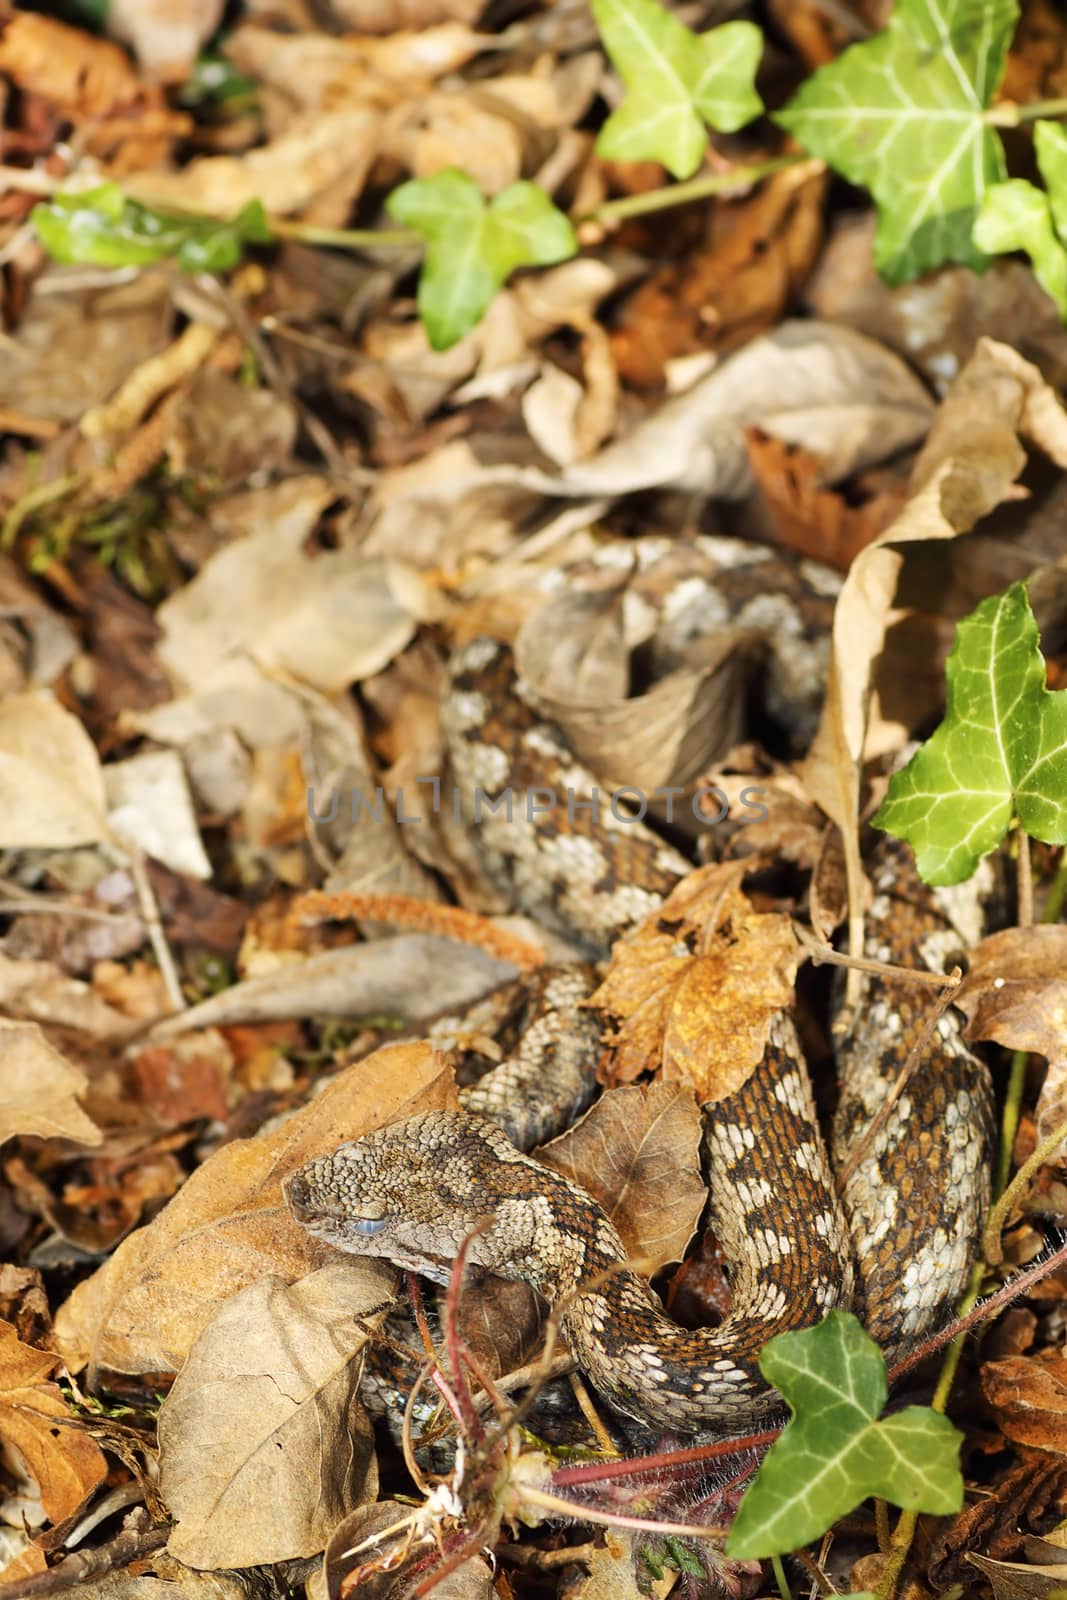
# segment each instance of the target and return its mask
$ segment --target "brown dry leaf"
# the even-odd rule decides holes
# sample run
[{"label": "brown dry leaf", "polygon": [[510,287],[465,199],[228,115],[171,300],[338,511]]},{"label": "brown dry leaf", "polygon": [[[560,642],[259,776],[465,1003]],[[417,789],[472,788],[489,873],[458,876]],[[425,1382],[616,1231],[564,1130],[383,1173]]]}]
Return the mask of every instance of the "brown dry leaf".
[{"label": "brown dry leaf", "polygon": [[953,1000],[968,1017],[967,1039],[992,1040],[1011,1050],[1033,1051],[1048,1058],[1048,1069],[1035,1112],[1038,1141],[1046,1137],[1067,1120],[1067,978],[1067,926],[1041,925],[1007,929],[983,940],[969,955],[967,979]]},{"label": "brown dry leaf", "polygon": [[712,946],[696,958],[677,986],[667,1021],[663,1050],[663,1078],[691,1085],[700,1102],[718,1101],[738,1091],[764,1056],[774,1016],[793,1001],[795,976],[802,954],[789,918],[780,914],[752,914],[745,911],[731,918],[729,934],[720,929]]},{"label": "brown dry leaf", "polygon": [[1063,1564],[1027,1564],[996,1561],[971,1550],[967,1558],[989,1582],[996,1600],[1060,1600],[1067,1591],[1067,1551]]},{"label": "brown dry leaf", "polygon": [[57,1363],[56,1355],[23,1344],[9,1323],[0,1323],[0,1437],[20,1454],[40,1490],[43,1506],[50,1520],[57,1524],[73,1513],[88,1495],[108,1474],[104,1454],[73,1415],[56,1384],[47,1380]]},{"label": "brown dry leaf", "polygon": [[399,935],[386,939],[319,952],[301,961],[280,964],[274,959],[252,976],[174,1016],[162,1020],[151,1032],[154,1041],[198,1028],[326,1016],[352,1018],[386,1015],[419,1024],[440,1012],[462,1006],[517,975],[517,968],[478,949],[431,934]]},{"label": "brown dry leaf", "polygon": [[[409,1564],[420,1563],[424,1546],[411,1538],[419,1512],[411,1503],[388,1499],[359,1508],[346,1517],[332,1533],[324,1553],[322,1566],[305,1583],[308,1600],[334,1600],[341,1595],[360,1594],[366,1600],[399,1600],[400,1593],[411,1590],[403,1575]],[[434,1574],[432,1593],[440,1600],[493,1600],[498,1592],[486,1551],[481,1551],[441,1575]]]},{"label": "brown dry leaf", "polygon": [[117,109],[131,106],[142,96],[142,86],[124,51],[116,45],[49,18],[22,11],[6,21],[0,41],[0,72],[6,73],[21,88],[61,107],[70,117],[104,118]]},{"label": "brown dry leaf", "polygon": [[[776,323],[807,277],[821,243],[827,174],[821,162],[805,162],[778,174],[741,199],[719,199],[707,212],[706,238],[693,250],[669,251],[669,264],[650,273],[621,307],[610,341],[623,379],[636,387],[659,388],[671,363],[703,351],[731,349]],[[663,183],[663,173],[657,173],[654,186]]]},{"label": "brown dry leaf", "polygon": [[784,443],[755,428],[747,430],[746,439],[750,466],[773,526],[776,544],[847,571],[855,556],[881,534],[899,512],[904,498],[903,490],[885,492],[858,506],[850,505],[843,496],[824,487],[821,460],[810,452]]},{"label": "brown dry leaf", "polygon": [[682,1260],[708,1197],[700,1168],[701,1116],[691,1092],[674,1084],[658,1083],[610,1088],[577,1125],[537,1152],[537,1159],[590,1192],[617,1226],[630,1259],[651,1275],[668,1263]]},{"label": "brown dry leaf", "polygon": [[567,592],[541,606],[522,624],[515,645],[516,669],[536,696],[544,713],[561,727],[575,754],[609,786],[635,788],[647,795],[659,788],[686,784],[729,751],[740,736],[743,717],[741,631],[725,628],[715,637],[701,641],[700,667],[669,672],[643,694],[627,696],[628,652],[622,634],[622,587],[613,584],[608,590]]},{"label": "brown dry leaf", "polygon": [[627,434],[606,447],[598,456],[567,469],[557,481],[521,468],[514,473],[518,481],[559,494],[617,495],[664,485],[728,499],[744,498],[752,488],[752,477],[745,446],[745,430],[753,424],[788,443],[798,444],[821,456],[827,482],[834,483],[918,441],[930,426],[931,404],[924,388],[900,359],[878,344],[836,324],[788,321],[731,356],[684,393],[663,403]]},{"label": "brown dry leaf", "polygon": [[859,774],[867,732],[872,671],[882,648],[904,558],[895,545],[956,538],[1010,495],[1027,459],[1018,438],[1025,435],[1060,465],[1067,465],[1067,415],[1038,370],[1005,346],[983,338],[936,416],[912,476],[913,495],[881,538],[858,555],[849,571],[834,614],[831,666],[822,720],[801,772],[809,794],[843,831],[850,893],[850,948],[858,954],[861,938],[861,868],[858,851]]},{"label": "brown dry leaf", "polygon": [[132,197],[147,205],[182,209],[230,218],[245,205],[258,200],[268,212],[279,217],[305,210],[328,192],[341,221],[355,199],[376,156],[381,124],[380,114],[366,106],[350,106],[324,111],[295,120],[285,135],[240,157],[218,156],[195,159],[179,172],[142,172],[131,175],[125,186]]},{"label": "brown dry leaf", "polygon": [[215,685],[233,659],[248,656],[267,674],[290,675],[326,693],[340,693],[354,681],[381,670],[412,639],[423,596],[422,580],[407,566],[367,558],[353,546],[309,554],[304,540],[334,491],[320,479],[308,479],[303,488],[276,495],[274,518],[213,555],[193,580],[163,604],[158,613],[164,632],[158,656],[177,682],[202,691]]},{"label": "brown dry leaf", "polygon": [[89,1079],[51,1044],[36,1023],[0,1020],[0,1141],[16,1136],[64,1138],[86,1145],[100,1145],[103,1134],[76,1102],[85,1091]]},{"label": "brown dry leaf", "polygon": [[[69,977],[50,961],[14,960],[0,955],[0,1013],[27,1021],[73,1028],[99,1040],[122,1040],[133,1031],[132,1020],[113,1007],[90,985]],[[156,1006],[153,1015],[165,1007]],[[159,968],[152,968],[157,978]]]},{"label": "brown dry leaf", "polygon": [[1020,1447],[1020,1458],[983,1498],[968,1506],[937,1539],[929,1569],[929,1580],[939,1593],[958,1583],[967,1589],[974,1580],[970,1562],[974,1549],[981,1548],[988,1559],[1005,1560],[1021,1550],[1027,1528],[1045,1528],[1061,1519],[1067,1509],[1067,1463],[1058,1455]]},{"label": "brown dry leaf", "polygon": [[983,1363],[981,1370],[982,1391],[1004,1435],[1016,1443],[1064,1455],[1067,1451],[1067,1361],[1057,1352],[1049,1351],[1042,1357],[1024,1355]]},{"label": "brown dry leaf", "polygon": [[296,925],[308,920],[367,920],[384,922],[395,926],[412,927],[476,946],[495,959],[511,963],[521,971],[531,972],[544,963],[544,951],[496,925],[491,919],[461,908],[442,905],[398,895],[340,892],[310,891],[295,898],[290,909],[290,917]]},{"label": "brown dry leaf", "polygon": [[194,1568],[235,1568],[310,1556],[322,1550],[338,1520],[378,1491],[370,1421],[359,1400],[365,1346],[395,1300],[396,1272],[382,1261],[340,1259],[290,1285],[273,1276],[251,1284],[226,1301],[199,1335],[159,1414],[160,1489],[178,1524],[167,1543],[170,1553]]},{"label": "brown dry leaf", "polygon": [[441,1057],[425,1043],[389,1045],[340,1073],[317,1098],[287,1122],[252,1139],[236,1141],[214,1152],[152,1223],[126,1239],[103,1267],[76,1288],[57,1314],[54,1336],[68,1366],[81,1369],[85,1364],[129,1372],[177,1370],[220,1303],[244,1287],[274,1274],[290,1282],[317,1266],[314,1241],[292,1219],[282,1197],[282,1181],[295,1168],[343,1142],[400,1117],[455,1104],[451,1074]]},{"label": "brown dry leaf", "polygon": [[663,906],[613,947],[608,974],[589,1002],[614,1021],[614,1031],[608,1040],[608,1082],[629,1083],[642,1072],[658,1068],[676,994],[704,942],[706,929],[713,929],[751,909],[738,886],[750,867],[744,862],[708,865],[689,874],[668,897]]},{"label": "brown dry leaf", "polygon": [[45,691],[13,696],[0,705],[0,848],[62,848],[97,843],[107,836],[106,796],[98,754],[82,723]]}]

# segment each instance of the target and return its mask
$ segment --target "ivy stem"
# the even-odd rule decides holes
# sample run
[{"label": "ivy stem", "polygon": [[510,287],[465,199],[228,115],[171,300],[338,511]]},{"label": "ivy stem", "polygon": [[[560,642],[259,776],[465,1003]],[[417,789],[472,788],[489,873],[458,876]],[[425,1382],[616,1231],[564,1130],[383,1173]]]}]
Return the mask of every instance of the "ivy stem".
[{"label": "ivy stem", "polygon": [[1029,835],[1021,826],[1017,826],[1016,834],[1017,854],[1017,900],[1018,926],[1029,927],[1033,922],[1033,884]]},{"label": "ivy stem", "polygon": [[394,229],[390,230],[334,228],[292,221],[272,215],[269,220],[270,231],[281,238],[292,239],[300,243],[348,249],[359,249],[379,247],[394,248],[420,247],[424,242],[420,234],[408,229]]},{"label": "ivy stem", "polygon": [[782,1600],[792,1600],[792,1593],[780,1555],[776,1555],[770,1558]]},{"label": "ivy stem", "polygon": [[812,162],[813,158],[804,151],[749,165],[738,165],[725,172],[713,173],[640,194],[619,197],[605,202],[576,220],[578,225],[593,223],[612,223],[674,207],[723,193],[743,193],[766,177],[804,162]]},{"label": "ivy stem", "polygon": [[1067,115],[1067,98],[1053,98],[1020,105],[1010,101],[1003,102],[988,109],[983,118],[987,125],[1013,127],[1041,118],[1053,118]]}]

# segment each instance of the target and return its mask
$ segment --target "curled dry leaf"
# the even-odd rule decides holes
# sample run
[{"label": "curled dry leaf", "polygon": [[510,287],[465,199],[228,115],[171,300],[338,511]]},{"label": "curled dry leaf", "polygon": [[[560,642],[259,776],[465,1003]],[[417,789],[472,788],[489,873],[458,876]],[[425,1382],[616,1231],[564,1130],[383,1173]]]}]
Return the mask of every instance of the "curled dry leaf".
[{"label": "curled dry leaf", "polygon": [[317,953],[300,962],[263,971],[157,1025],[153,1039],[169,1038],[188,1029],[322,1016],[354,1018],[386,1015],[413,1024],[473,1001],[493,988],[516,977],[518,968],[510,962],[433,934],[410,934]]},{"label": "curled dry leaf", "polygon": [[937,414],[912,476],[912,496],[882,536],[854,559],[837,604],[833,623],[831,664],[823,716],[802,772],[808,792],[844,834],[850,901],[850,948],[858,955],[861,942],[861,871],[858,842],[859,773],[866,741],[874,665],[881,651],[905,556],[896,546],[955,539],[1009,496],[1026,460],[1019,435],[1029,438],[1060,465],[1067,465],[1067,414],[1038,370],[1006,346],[982,338]]},{"label": "curled dry leaf", "polygon": [[[385,1500],[353,1510],[334,1530],[325,1549],[322,1566],[307,1580],[306,1590],[309,1600],[332,1600],[358,1592],[362,1600],[397,1600],[404,1589],[405,1552],[410,1551],[412,1560],[422,1560],[433,1549],[435,1531],[439,1538],[448,1524],[448,1512],[442,1513],[437,1528],[426,1527],[419,1508],[396,1500]],[[491,1600],[495,1592],[492,1571],[484,1553],[478,1553],[433,1582],[432,1593],[440,1600]]]},{"label": "curled dry leaf", "polygon": [[166,81],[180,82],[186,75],[200,48],[216,31],[225,8],[225,0],[182,0],[182,4],[175,4],[175,0],[108,0],[107,29],[112,36],[129,42],[141,64],[156,76]]},{"label": "curled dry leaf", "polygon": [[96,749],[82,723],[45,691],[13,696],[0,704],[0,848],[64,848],[99,843],[108,833],[104,784]]},{"label": "curled dry leaf", "polygon": [[78,1105],[77,1097],[85,1092],[89,1079],[51,1044],[35,1022],[0,1021],[0,1141],[17,1136],[66,1139],[92,1146],[102,1143],[103,1133]]},{"label": "curled dry leaf", "polygon": [[981,1370],[982,1391],[987,1402],[992,1408],[1001,1431],[1014,1442],[1063,1455],[1067,1453],[1067,1361],[1057,1352],[1049,1351],[1044,1358],[1024,1355],[984,1363]]},{"label": "curled dry leaf", "polygon": [[13,1326],[0,1321],[0,1438],[19,1453],[39,1488],[45,1513],[56,1524],[71,1515],[108,1473],[104,1455],[69,1408],[56,1384],[48,1380],[58,1361],[54,1354],[32,1348],[19,1340]]},{"label": "curled dry leaf", "polygon": [[573,1128],[537,1152],[539,1161],[584,1187],[597,1199],[619,1230],[629,1257],[650,1275],[668,1263],[682,1260],[708,1196],[700,1167],[701,1118],[691,1091],[678,1085],[658,1082],[609,1089],[584,1118]]},{"label": "curled dry leaf", "polygon": [[972,1040],[991,1040],[1011,1050],[1033,1051],[1048,1058],[1048,1069],[1035,1112],[1038,1141],[1047,1137],[1067,1119],[1067,978],[1067,925],[1040,925],[1007,929],[983,940],[969,955],[967,979],[953,1000],[968,1017],[967,1037]]},{"label": "curled dry leaf", "polygon": [[251,1284],[224,1302],[197,1339],[159,1414],[160,1489],[178,1524],[167,1545],[171,1553],[194,1568],[242,1567],[313,1555],[323,1549],[337,1521],[378,1490],[371,1423],[359,1400],[364,1348],[394,1300],[396,1273],[382,1261],[341,1259],[289,1285],[273,1276]]},{"label": "curled dry leaf", "polygon": [[621,494],[663,485],[727,499],[744,498],[753,484],[744,431],[753,424],[785,442],[803,446],[821,457],[826,481],[833,483],[921,439],[930,422],[931,404],[923,386],[899,358],[874,341],[836,324],[786,321],[773,332],[752,341],[683,394],[664,403],[626,435],[592,459],[566,470],[553,492],[573,494]]},{"label": "curled dry leaf", "polygon": [[715,638],[702,641],[700,668],[672,671],[639,696],[628,697],[628,650],[624,641],[620,611],[623,585],[608,590],[567,593],[538,608],[521,627],[515,645],[517,670],[535,693],[546,714],[561,727],[576,755],[608,784],[649,793],[660,787],[685,784],[720,758],[738,741],[743,719],[743,698],[739,691],[741,671],[737,631],[726,627]]},{"label": "curled dry leaf", "polygon": [[178,1370],[197,1336],[223,1302],[242,1288],[274,1275],[290,1283],[316,1267],[315,1244],[291,1217],[282,1197],[282,1181],[298,1166],[380,1125],[417,1112],[455,1106],[453,1079],[441,1056],[425,1043],[390,1045],[341,1072],[315,1100],[283,1125],[221,1147],[202,1165],[152,1223],[127,1238],[104,1266],[77,1288],[56,1314],[55,1337],[64,1359],[75,1370],[87,1364],[124,1372]]}]

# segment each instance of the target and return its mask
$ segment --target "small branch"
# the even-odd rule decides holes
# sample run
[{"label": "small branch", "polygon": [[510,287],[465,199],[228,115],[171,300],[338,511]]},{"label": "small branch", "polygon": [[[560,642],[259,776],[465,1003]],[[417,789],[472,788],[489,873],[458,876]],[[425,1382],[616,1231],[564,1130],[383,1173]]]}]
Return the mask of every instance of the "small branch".
[{"label": "small branch", "polygon": [[0,1585],[0,1600],[41,1600],[45,1597],[64,1592],[92,1578],[127,1567],[133,1562],[142,1560],[167,1543],[171,1530],[167,1527],[143,1526],[148,1514],[142,1511],[132,1513],[125,1519],[122,1531],[107,1543],[97,1548],[76,1553],[54,1568],[13,1582]]},{"label": "small branch", "polygon": [[165,984],[174,1013],[178,1014],[187,1009],[177,970],[163,927],[156,898],[148,877],[143,854],[138,848],[123,845],[122,849],[137,895],[141,915],[144,921],[151,946]]},{"label": "small branch", "polygon": [[923,969],[905,967],[844,953],[817,939],[802,925],[794,923],[793,930],[814,965],[828,964],[843,967],[877,976],[890,981],[907,982],[927,987],[946,989],[956,989],[962,981],[962,973],[957,967],[951,974],[938,973]]}]

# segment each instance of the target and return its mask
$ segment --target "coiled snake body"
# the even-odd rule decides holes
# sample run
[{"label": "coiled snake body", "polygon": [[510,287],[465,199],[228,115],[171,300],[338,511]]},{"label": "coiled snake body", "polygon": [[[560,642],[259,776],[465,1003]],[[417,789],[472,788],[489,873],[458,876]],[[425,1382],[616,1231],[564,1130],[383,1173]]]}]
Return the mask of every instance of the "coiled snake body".
[{"label": "coiled snake body", "polygon": [[[775,1017],[763,1061],[740,1091],[704,1109],[711,1218],[730,1267],[734,1306],[719,1328],[684,1330],[667,1319],[648,1285],[626,1267],[623,1244],[608,1217],[582,1189],[521,1153],[499,1124],[528,1072],[506,1062],[467,1099],[477,1110],[429,1113],[383,1128],[305,1167],[289,1181],[292,1211],[312,1232],[345,1251],[380,1256],[444,1282],[465,1238],[470,1263],[502,1277],[525,1280],[560,1311],[562,1332],[580,1366],[619,1410],[681,1433],[743,1426],[780,1403],[759,1374],[758,1352],[774,1333],[815,1324],[832,1306],[855,1307],[876,1339],[890,1348],[944,1321],[964,1285],[988,1200],[992,1113],[988,1069],[962,1044],[953,1013],[939,1019],[935,1042],[838,1195],[798,1040],[787,1012]],[[637,822],[596,827],[590,812],[572,808],[582,827],[561,839],[564,795],[586,795],[596,780],[573,762],[558,733],[521,700],[505,717],[501,709],[515,689],[507,651],[479,640],[458,661],[445,720],[454,777],[493,794],[512,788],[510,817],[501,809],[482,846],[493,880],[514,890],[519,905],[592,947],[602,947],[651,910],[689,865]],[[920,990],[872,981],[858,1028],[840,1058],[841,1090],[832,1139],[834,1166],[843,1171],[924,1022],[930,999]],[[934,895],[906,871],[903,852],[889,846],[876,875],[869,948],[881,958],[938,969],[963,941]],[[554,788],[560,807],[526,811],[523,792]],[[576,990],[565,990],[575,1028]]]}]

